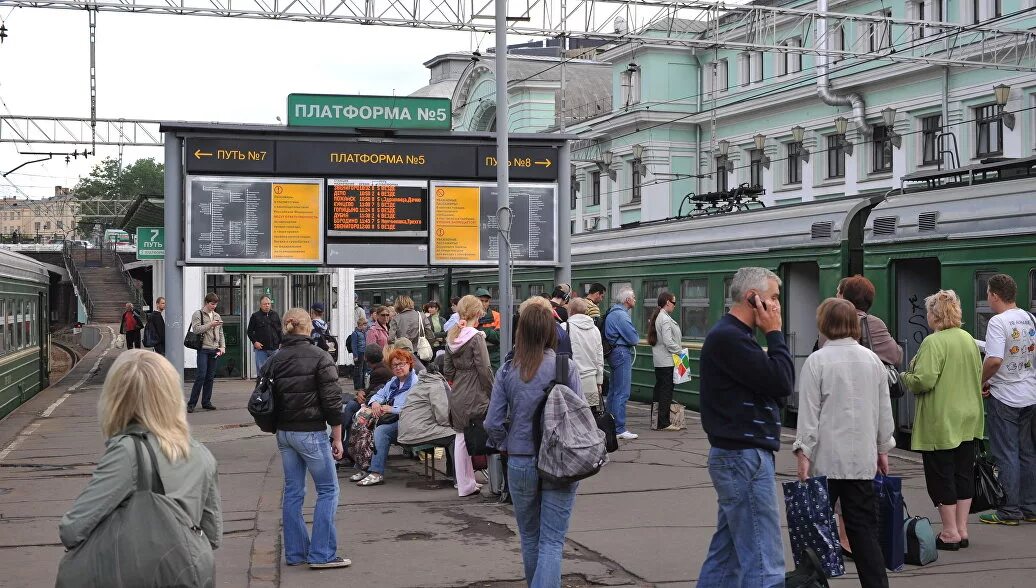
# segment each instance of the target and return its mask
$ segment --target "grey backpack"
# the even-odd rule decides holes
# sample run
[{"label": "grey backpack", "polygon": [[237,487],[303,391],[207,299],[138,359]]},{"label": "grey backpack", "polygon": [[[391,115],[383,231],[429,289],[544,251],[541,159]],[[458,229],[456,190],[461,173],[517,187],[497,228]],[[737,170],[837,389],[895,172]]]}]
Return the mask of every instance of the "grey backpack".
[{"label": "grey backpack", "polygon": [[564,384],[569,375],[567,355],[559,354],[557,358],[555,379],[547,386],[542,412],[540,443],[538,453],[538,470],[541,479],[553,484],[566,485],[596,474],[607,461],[605,434],[598,428],[594,414],[582,394],[576,392]]},{"label": "grey backpack", "polygon": [[[214,585],[214,559],[209,541],[176,501],[166,496],[153,450],[144,435],[132,434],[136,449],[137,471],[136,490],[98,525],[84,541],[66,553],[59,566],[56,588],[91,586],[111,588],[210,587]],[[151,460],[144,460],[142,446]],[[150,468],[145,466],[145,461],[150,461]]]}]

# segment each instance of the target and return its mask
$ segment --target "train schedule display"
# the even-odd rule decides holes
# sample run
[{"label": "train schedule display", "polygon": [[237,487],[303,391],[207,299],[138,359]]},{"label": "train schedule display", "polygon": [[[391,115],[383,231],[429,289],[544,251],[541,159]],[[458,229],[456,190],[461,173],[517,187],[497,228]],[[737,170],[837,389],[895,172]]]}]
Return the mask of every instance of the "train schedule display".
[{"label": "train schedule display", "polygon": [[326,192],[327,214],[327,235],[334,237],[371,237],[375,236],[392,237],[427,237],[427,182],[398,180],[344,179],[330,179],[327,184]]},{"label": "train schedule display", "polygon": [[[491,183],[461,182],[431,182],[431,232],[429,253],[431,265],[497,265],[498,259],[497,186]],[[511,183],[509,187],[509,205],[512,212],[510,239],[511,256],[515,265],[535,265],[552,266],[557,264],[557,189],[555,184],[531,184]]]},{"label": "train schedule display", "polygon": [[186,193],[187,221],[186,259],[187,263],[235,263],[318,264],[323,262],[323,197],[324,183],[323,179],[188,176]]}]

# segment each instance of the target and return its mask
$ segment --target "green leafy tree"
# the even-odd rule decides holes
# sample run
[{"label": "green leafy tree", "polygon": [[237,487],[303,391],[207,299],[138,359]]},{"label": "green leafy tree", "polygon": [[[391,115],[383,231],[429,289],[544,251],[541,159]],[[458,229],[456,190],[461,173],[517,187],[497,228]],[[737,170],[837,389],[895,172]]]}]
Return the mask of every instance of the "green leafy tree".
[{"label": "green leafy tree", "polygon": [[78,226],[80,234],[89,235],[97,224],[103,228],[111,227],[119,221],[114,217],[125,211],[128,205],[126,201],[131,201],[142,195],[161,195],[164,190],[164,165],[151,158],[141,159],[121,169],[118,160],[106,158],[93,168],[88,176],[81,178],[74,191],[79,204]]}]

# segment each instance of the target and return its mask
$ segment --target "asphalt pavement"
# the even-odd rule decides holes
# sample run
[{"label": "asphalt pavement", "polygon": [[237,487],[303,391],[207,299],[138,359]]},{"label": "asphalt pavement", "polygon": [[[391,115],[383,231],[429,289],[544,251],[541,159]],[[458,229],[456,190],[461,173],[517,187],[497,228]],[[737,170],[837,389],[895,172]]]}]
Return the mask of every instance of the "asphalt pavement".
[{"label": "asphalt pavement", "polygon": [[[283,565],[280,538],[281,465],[274,438],[257,430],[244,407],[252,384],[239,380],[217,381],[213,402],[220,408],[188,415],[194,437],[206,444],[218,460],[225,531],[222,548],[216,552],[217,586],[394,587],[523,587],[520,549],[512,510],[488,494],[460,499],[452,485],[424,477],[422,464],[393,451],[384,485],[360,488],[340,474],[341,492],[336,522],[341,555],[355,562],[349,568],[319,571]],[[623,444],[600,474],[581,482],[564,555],[565,586],[694,586],[716,522],[716,498],[706,468],[708,443],[695,415],[688,413],[688,429],[677,432],[649,432],[647,407],[631,404],[629,424],[641,438]],[[57,523],[86,483],[104,449],[95,410],[105,370],[120,350],[109,347],[110,335],[59,383],[49,388],[0,423],[0,586],[14,588],[52,586],[63,550],[58,540]],[[889,574],[891,586],[945,588],[981,586],[1028,587],[1036,585],[1036,523],[1009,528],[979,524],[973,515],[970,527],[971,548],[954,553],[940,552],[937,563]],[[912,514],[930,517],[938,531],[938,517],[925,492],[922,469],[917,454],[896,450],[891,461],[892,474],[903,476],[904,494]],[[795,464],[790,451],[790,430],[777,459],[778,483],[794,479]],[[833,587],[859,586],[852,562],[847,562],[847,575],[830,581]],[[310,483],[306,504],[306,518],[311,517],[314,494]],[[343,390],[351,390],[351,381],[342,379]],[[786,559],[792,564],[785,533]]]}]

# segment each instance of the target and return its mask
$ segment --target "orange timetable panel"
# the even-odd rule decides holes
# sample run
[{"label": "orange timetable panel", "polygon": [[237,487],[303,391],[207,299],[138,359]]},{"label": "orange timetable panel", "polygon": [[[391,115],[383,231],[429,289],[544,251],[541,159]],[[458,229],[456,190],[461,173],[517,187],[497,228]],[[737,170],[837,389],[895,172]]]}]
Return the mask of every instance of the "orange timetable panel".
[{"label": "orange timetable panel", "polygon": [[479,187],[439,186],[436,190],[434,202],[435,209],[434,213],[435,223],[434,247],[435,261],[444,260],[475,261],[480,260],[480,232],[479,228],[480,208],[480,191]]},{"label": "orange timetable panel", "polygon": [[321,188],[320,184],[272,184],[272,259],[320,259],[320,208]]}]

